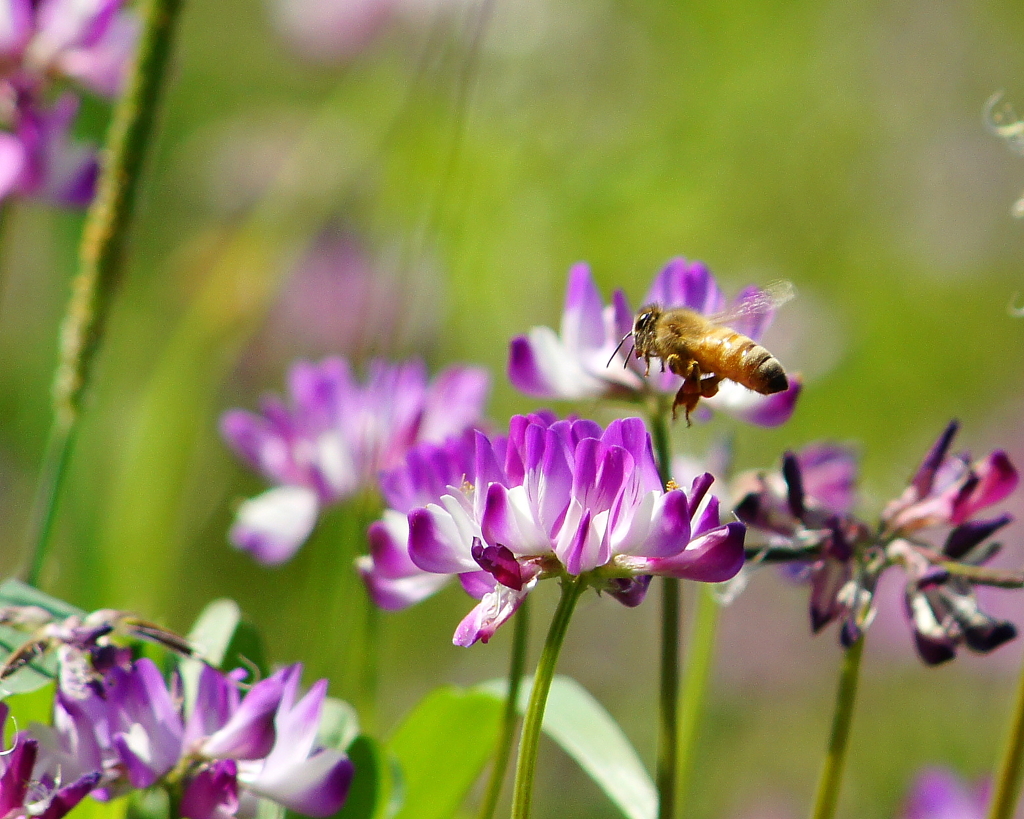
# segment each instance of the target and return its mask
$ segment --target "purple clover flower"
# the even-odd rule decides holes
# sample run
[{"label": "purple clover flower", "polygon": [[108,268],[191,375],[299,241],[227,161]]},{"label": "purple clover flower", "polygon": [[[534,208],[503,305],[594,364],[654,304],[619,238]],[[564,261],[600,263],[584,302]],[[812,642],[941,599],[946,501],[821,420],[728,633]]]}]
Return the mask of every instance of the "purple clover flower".
[{"label": "purple clover flower", "polygon": [[971,787],[949,770],[935,767],[923,770],[916,778],[899,815],[899,819],[983,819],[987,815],[988,787],[984,785]]},{"label": "purple clover flower", "polygon": [[[547,327],[537,327],[511,341],[508,374],[513,385],[526,394],[547,399],[572,400],[599,398],[640,400],[651,394],[675,394],[683,380],[669,371],[644,377],[645,366],[629,356],[629,347],[615,351],[633,328],[634,314],[622,290],[616,290],[609,305],[605,306],[586,264],[576,264],[570,271],[560,334]],[[679,258],[671,260],[654,280],[642,304],[655,303],[666,309],[686,307],[707,316],[754,301],[767,305],[763,292],[754,286],[743,290],[730,305],[706,265]],[[744,421],[768,427],[784,424],[790,417],[802,387],[799,377],[791,377],[788,390],[768,396],[760,395],[728,380],[722,382],[718,394],[705,400],[707,407],[728,412]],[[768,327],[775,312],[766,305],[729,323],[734,329],[758,342]]]},{"label": "purple clover flower", "polygon": [[473,468],[461,485],[449,485],[437,501],[408,511],[408,559],[418,570],[443,576],[458,575],[465,589],[481,601],[456,629],[454,644],[468,646],[479,640],[485,641],[510,617],[541,578],[587,575],[590,585],[632,606],[641,603],[651,574],[715,582],[728,580],[742,567],[744,526],[737,523],[720,525],[718,500],[706,495],[713,479],[707,473],[695,480],[689,494],[679,489],[664,490],[659,480],[649,434],[639,418],[615,420],[605,430],[588,420],[556,420],[547,413],[512,418],[507,439],[476,434]]},{"label": "purple clover flower", "polygon": [[322,509],[375,484],[380,472],[396,466],[413,446],[421,442],[440,442],[478,423],[489,386],[484,370],[467,367],[451,367],[428,383],[424,365],[416,360],[394,365],[378,360],[370,363],[365,383],[357,383],[345,359],[331,357],[317,364],[300,361],[289,372],[289,403],[272,396],[264,399],[260,416],[239,409],[226,412],[221,420],[221,433],[236,452],[275,486],[241,505],[229,536],[232,543],[265,564],[278,564],[290,559],[309,536]]},{"label": "purple clover flower", "polygon": [[919,655],[930,665],[951,660],[962,643],[977,652],[988,653],[1017,635],[1014,625],[980,612],[974,586],[980,583],[1001,584],[1004,578],[980,568],[1001,548],[987,539],[1013,519],[1009,514],[978,520],[976,514],[1006,498],[1018,484],[1018,475],[1005,452],[998,450],[975,464],[967,454],[952,456],[948,451],[959,425],[954,421],[944,430],[901,497],[886,506],[877,527],[870,527],[851,515],[855,469],[854,454],[839,447],[817,446],[784,456],[781,474],[757,475],[735,510],[737,516],[765,539],[762,555],[774,551],[777,559],[803,561],[811,587],[810,612],[815,633],[833,621],[842,621],[840,639],[847,647],[857,640],[874,616],[874,594],[881,573],[891,566],[900,565],[906,574],[905,601]]},{"label": "purple clover flower", "polygon": [[108,673],[102,692],[80,697],[58,690],[53,728],[33,726],[42,748],[40,776],[46,782],[77,776],[82,768],[94,770],[95,797],[105,800],[173,778],[183,785],[183,801],[192,819],[220,819],[234,815],[242,807],[255,808],[255,799],[266,798],[306,815],[320,817],[333,814],[343,805],[353,773],[352,764],[340,750],[316,747],[315,740],[327,684],[323,679],[296,701],[302,665],[292,665],[253,685],[243,698],[238,693],[239,673],[224,675],[207,666],[202,669],[195,705],[187,716],[182,716],[177,680],[169,689],[153,662],[142,658],[126,668],[116,667]]},{"label": "purple clover flower", "polygon": [[[39,757],[39,742],[28,733],[23,731],[15,734],[11,747],[0,754],[0,818],[37,816],[41,819],[60,819],[79,803],[96,785],[100,777],[99,771],[91,771],[69,781],[69,777],[55,779],[44,772],[37,764]],[[0,703],[0,726],[5,726],[9,712],[7,705]]]}]

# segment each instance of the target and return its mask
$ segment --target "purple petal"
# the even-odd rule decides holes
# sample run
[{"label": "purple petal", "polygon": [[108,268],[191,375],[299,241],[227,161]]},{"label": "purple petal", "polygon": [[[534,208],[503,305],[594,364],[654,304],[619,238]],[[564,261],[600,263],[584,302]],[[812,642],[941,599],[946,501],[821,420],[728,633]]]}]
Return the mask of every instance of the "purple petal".
[{"label": "purple petal", "polygon": [[848,514],[854,504],[857,470],[857,460],[855,452],[848,447],[826,444],[805,446],[797,455],[804,487],[805,493],[830,511],[842,514]]},{"label": "purple petal", "polygon": [[5,63],[16,61],[20,56],[32,33],[33,11],[31,0],[3,0],[3,7],[0,13],[0,59]]},{"label": "purple petal", "polygon": [[13,192],[25,168],[27,160],[25,146],[18,137],[10,133],[0,132],[0,200]]},{"label": "purple petal", "polygon": [[100,38],[87,47],[69,49],[58,57],[57,64],[60,71],[100,95],[113,99],[123,90],[141,31],[140,19],[129,11],[122,11],[112,18]]},{"label": "purple petal", "polygon": [[522,590],[518,591],[499,585],[485,595],[480,601],[460,623],[453,637],[453,645],[467,647],[478,641],[487,643],[496,630],[512,616],[534,584],[532,583]]},{"label": "purple petal", "polygon": [[83,798],[94,790],[101,778],[101,771],[94,771],[84,775],[69,785],[59,789],[51,798],[49,803],[44,811],[38,815],[39,819],[60,819],[70,812]]},{"label": "purple petal", "polygon": [[522,590],[525,580],[520,565],[511,551],[503,546],[485,546],[478,537],[474,541],[472,552],[474,558],[483,570],[491,574],[498,583],[518,591]]},{"label": "purple petal", "polygon": [[452,516],[436,504],[428,507],[414,510],[409,515],[409,555],[414,564],[424,571],[442,574],[454,574],[479,569],[471,556],[472,537],[464,538]]},{"label": "purple petal", "polygon": [[742,523],[732,522],[695,539],[685,550],[672,557],[649,560],[650,573],[660,575],[706,582],[720,582],[730,579],[738,573],[744,562],[744,547],[745,527]]},{"label": "purple petal", "polygon": [[950,531],[942,551],[947,556],[954,560],[960,560],[976,546],[1014,519],[1009,515],[1004,515],[994,519],[985,521],[972,521],[961,524]]},{"label": "purple petal", "polygon": [[630,578],[616,578],[610,581],[606,592],[627,607],[634,608],[642,603],[646,595],[652,576],[647,574]]},{"label": "purple petal", "polygon": [[782,472],[787,488],[787,504],[791,515],[796,518],[802,518],[805,510],[805,497],[799,462],[794,454],[786,451],[783,456]]},{"label": "purple petal", "polygon": [[419,432],[420,440],[438,442],[459,434],[480,421],[490,388],[490,380],[486,369],[471,367],[451,367],[437,375],[428,389],[424,406],[422,425]]},{"label": "purple petal", "polygon": [[950,445],[959,428],[959,422],[951,421],[927,454],[912,481],[912,485],[915,490],[919,499],[928,495],[932,490],[936,473],[945,458]]},{"label": "purple petal", "polygon": [[766,396],[747,391],[742,400],[727,402],[723,400],[731,391],[727,381],[717,397],[705,399],[715,410],[720,409],[745,422],[768,428],[777,427],[787,422],[792,415],[803,386],[799,375],[789,375],[789,387],[785,391]]},{"label": "purple petal", "polygon": [[192,819],[225,819],[235,815],[238,809],[238,795],[237,766],[234,760],[221,760],[208,767],[204,768],[189,781],[181,800],[180,815]]},{"label": "purple petal", "polygon": [[257,759],[267,756],[274,744],[275,736],[274,719],[283,695],[282,673],[278,672],[253,686],[223,727],[209,737],[203,745],[203,753],[210,758]]},{"label": "purple petal", "polygon": [[525,336],[516,336],[510,343],[509,359],[507,373],[509,380],[515,388],[527,395],[541,398],[556,397],[555,389],[546,371],[539,365],[538,354],[531,339]]},{"label": "purple petal", "polygon": [[22,808],[25,798],[38,751],[38,742],[22,734],[17,734],[13,749],[7,752],[6,766],[0,779],[0,815],[5,817]]},{"label": "purple petal", "polygon": [[946,770],[935,768],[923,771],[916,779],[907,801],[900,814],[901,819],[981,819],[985,812],[984,800],[968,790],[958,778]]},{"label": "purple petal", "polygon": [[485,595],[495,590],[496,582],[494,578],[490,573],[483,571],[477,571],[475,572],[465,572],[458,575],[458,579],[466,593],[478,600],[482,599]]},{"label": "purple petal", "polygon": [[439,591],[450,579],[448,575],[423,572],[405,577],[391,578],[372,572],[372,564],[357,561],[357,567],[363,579],[371,598],[376,606],[387,611],[399,611],[424,600]]},{"label": "purple petal", "polygon": [[691,531],[688,500],[685,493],[677,490],[664,494],[656,505],[651,527],[645,543],[637,550],[632,550],[631,553],[653,558],[670,558],[679,554],[689,547]]},{"label": "purple petal", "polygon": [[952,520],[954,524],[963,523],[979,510],[1003,500],[1015,489],[1019,481],[1019,475],[1004,451],[998,450],[989,455],[986,459],[975,466],[974,471],[978,479],[975,485],[967,492],[960,494],[954,502]]},{"label": "purple petal", "polygon": [[240,697],[233,680],[211,667],[204,664],[200,672],[196,701],[186,723],[184,741],[185,747],[192,747],[220,729],[228,720],[233,712],[237,709]]},{"label": "purple petal", "polygon": [[229,533],[229,540],[235,547],[248,552],[260,562],[269,565],[277,565],[290,559],[307,539],[315,526],[319,509],[319,498],[313,490],[299,486],[281,486],[267,491],[256,497],[245,501],[239,506],[235,522]]},{"label": "purple petal", "polygon": [[605,334],[602,299],[591,277],[588,265],[580,263],[573,266],[570,271],[560,333],[563,342],[570,351],[576,352],[602,347],[605,341]]}]

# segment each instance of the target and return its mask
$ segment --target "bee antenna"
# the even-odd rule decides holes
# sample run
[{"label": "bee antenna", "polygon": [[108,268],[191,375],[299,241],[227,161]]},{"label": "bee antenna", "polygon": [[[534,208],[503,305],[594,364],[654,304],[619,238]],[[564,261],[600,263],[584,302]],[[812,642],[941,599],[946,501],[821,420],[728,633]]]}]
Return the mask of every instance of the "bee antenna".
[{"label": "bee antenna", "polygon": [[[632,330],[624,335],[612,353],[608,360],[606,364],[606,368],[610,365],[615,356],[619,351],[627,338],[629,338],[632,334]],[[627,357],[627,363],[628,361],[628,355]]]},{"label": "bee antenna", "polygon": [[630,358],[636,349],[635,344],[633,344],[630,352],[625,358],[624,362],[623,369],[626,369]]}]

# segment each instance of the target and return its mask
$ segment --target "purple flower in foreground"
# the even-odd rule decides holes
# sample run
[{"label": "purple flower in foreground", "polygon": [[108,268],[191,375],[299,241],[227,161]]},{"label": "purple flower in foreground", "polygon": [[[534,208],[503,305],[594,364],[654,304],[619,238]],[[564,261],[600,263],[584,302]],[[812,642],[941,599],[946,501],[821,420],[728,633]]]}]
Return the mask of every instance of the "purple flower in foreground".
[{"label": "purple flower in foreground", "polygon": [[959,425],[951,423],[930,451],[906,491],[884,509],[879,527],[869,527],[851,515],[854,464],[852,454],[836,447],[820,446],[784,456],[781,475],[759,475],[734,512],[765,541],[765,553],[774,549],[782,558],[805,562],[811,585],[811,621],[816,632],[834,620],[842,621],[841,638],[844,645],[851,645],[869,624],[874,614],[874,594],[880,574],[890,566],[902,566],[907,578],[905,600],[919,654],[928,665],[952,659],[961,643],[978,652],[989,652],[1016,636],[1015,626],[980,612],[974,588],[977,583],[1004,585],[1005,578],[980,568],[1001,548],[987,539],[1013,519],[1007,514],[979,521],[974,515],[1005,498],[1017,485],[1018,475],[1004,451],[996,451],[974,464],[967,455],[950,456],[948,450]]},{"label": "purple flower in foreground", "polygon": [[[515,387],[529,395],[551,399],[575,400],[593,398],[616,398],[637,401],[652,393],[676,394],[683,380],[669,371],[645,376],[645,367],[630,355],[630,346],[621,342],[633,329],[634,313],[621,289],[613,293],[612,304],[605,306],[585,264],[579,264],[571,268],[560,334],[547,327],[536,327],[511,341],[508,374]],[[657,275],[642,304],[658,304],[664,309],[685,307],[708,316],[728,311],[736,314],[728,326],[758,342],[774,317],[770,299],[756,287],[745,288],[730,305],[706,265],[675,258]],[[727,411],[745,421],[764,426],[778,426],[789,419],[802,386],[799,377],[790,377],[787,390],[766,397],[727,380],[722,382],[717,395],[704,400],[709,408]]]},{"label": "purple flower in foreground", "polygon": [[[11,748],[0,753],[0,818],[34,816],[43,819],[60,819],[79,803],[96,785],[100,777],[99,771],[91,771],[77,778],[54,779],[37,766],[40,743],[26,732],[15,733]],[[0,704],[0,727],[6,724],[8,713],[7,704]]]},{"label": "purple flower in foreground", "polygon": [[264,399],[260,416],[239,409],[226,412],[221,420],[221,432],[237,453],[276,486],[240,506],[229,540],[265,564],[278,564],[292,557],[311,532],[321,509],[374,484],[380,472],[396,466],[411,448],[421,442],[440,442],[478,423],[489,384],[485,371],[467,367],[451,367],[428,384],[425,367],[417,360],[395,365],[378,360],[370,363],[366,383],[357,383],[346,360],[330,357],[319,363],[299,362],[289,372],[289,403],[272,396]]},{"label": "purple flower in foreground", "polygon": [[510,617],[541,578],[585,575],[594,588],[607,591],[628,606],[641,603],[651,574],[718,582],[734,576],[743,563],[743,525],[736,523],[720,525],[717,498],[705,498],[713,478],[702,474],[688,493],[678,489],[667,491],[660,485],[649,436],[640,418],[613,421],[605,431],[593,421],[555,421],[550,415],[514,416],[507,440],[476,434],[472,471],[460,486],[449,485],[439,500],[408,512],[408,557],[422,572],[459,576],[464,588],[481,601],[458,627],[453,642],[467,647],[478,640],[487,641],[497,628]]},{"label": "purple flower in foreground", "polygon": [[84,699],[58,690],[53,728],[33,727],[43,748],[41,776],[53,780],[75,776],[83,768],[99,771],[94,794],[104,801],[134,789],[151,787],[170,776],[183,784],[183,801],[192,819],[233,816],[239,807],[263,797],[310,816],[329,816],[343,804],[353,772],[351,763],[340,750],[316,747],[315,740],[327,683],[321,680],[296,702],[301,666],[290,666],[253,685],[243,698],[238,693],[238,674],[224,675],[207,666],[202,669],[195,705],[186,718],[182,716],[177,681],[170,690],[154,664],[145,658],[126,668],[112,668],[100,693],[91,692]]}]

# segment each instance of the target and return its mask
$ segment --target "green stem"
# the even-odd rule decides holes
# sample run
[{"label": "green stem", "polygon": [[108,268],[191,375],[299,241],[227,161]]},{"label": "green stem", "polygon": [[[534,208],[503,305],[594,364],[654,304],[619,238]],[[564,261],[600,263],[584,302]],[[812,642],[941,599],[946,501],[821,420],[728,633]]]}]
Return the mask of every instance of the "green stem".
[{"label": "green stem", "polygon": [[144,161],[151,142],[176,24],[183,0],[149,0],[137,56],[124,93],[116,107],[108,133],[96,195],[87,213],[80,248],[78,272],[73,282],[71,301],[61,329],[59,360],[53,387],[54,417],[37,498],[39,527],[33,534],[28,579],[33,585],[38,581],[66,468],[70,456],[84,395],[121,274],[124,249],[134,208]]},{"label": "green stem", "polygon": [[528,644],[529,628],[529,598],[525,598],[515,614],[506,699],[501,730],[489,779],[479,814],[479,819],[489,819],[493,816],[504,784],[507,768],[515,738],[515,731],[518,720],[518,701]]},{"label": "green stem", "polygon": [[563,578],[561,597],[550,626],[537,668],[523,724],[517,761],[511,815],[512,819],[529,819],[532,792],[544,712],[558,657],[574,608],[587,583],[582,577]]},{"label": "green stem", "polygon": [[[679,580],[665,577],[662,582],[661,645],[659,675],[659,713],[655,781],[659,799],[658,819],[671,819],[675,815],[678,786],[678,706],[680,673],[679,652],[680,639],[679,624],[681,591]],[[668,421],[668,409],[662,401],[650,413],[650,424],[659,474],[663,485],[667,485],[671,475],[671,451]]]},{"label": "green stem", "polygon": [[987,819],[1010,819],[1014,814],[1021,785],[1022,771],[1024,764],[1024,666],[1022,666],[1013,716],[1001,762],[997,773]]},{"label": "green stem", "polygon": [[859,673],[865,638],[864,634],[845,652],[842,664],[829,743],[819,779],[811,819],[830,819],[834,816],[838,801],[848,744],[849,735],[855,704]]},{"label": "green stem", "polygon": [[698,592],[696,610],[688,644],[688,651],[680,710],[678,738],[678,791],[680,802],[684,802],[691,777],[697,738],[706,701],[714,663],[714,650],[720,607],[710,588],[704,587]]}]

